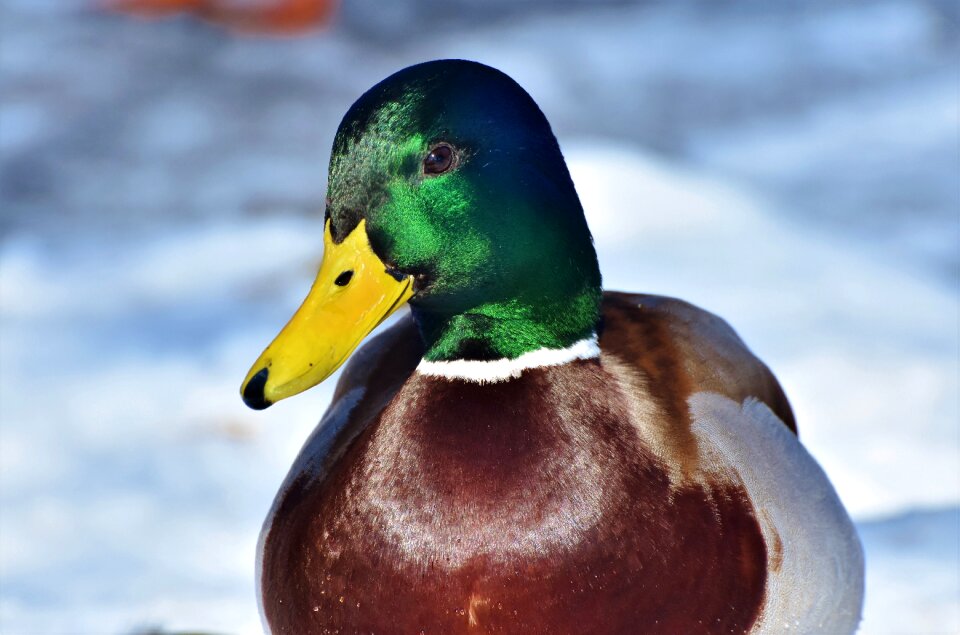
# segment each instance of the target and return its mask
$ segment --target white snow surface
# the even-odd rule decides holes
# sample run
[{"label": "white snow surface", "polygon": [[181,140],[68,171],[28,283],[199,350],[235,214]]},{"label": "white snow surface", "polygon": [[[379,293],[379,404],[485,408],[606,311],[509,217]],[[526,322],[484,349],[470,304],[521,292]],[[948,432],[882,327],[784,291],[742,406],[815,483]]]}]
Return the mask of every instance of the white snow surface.
[{"label": "white snow surface", "polygon": [[[960,632],[960,310],[957,281],[960,253],[960,184],[956,16],[946,3],[784,3],[775,10],[742,1],[722,10],[695,3],[597,7],[572,1],[559,10],[536,2],[491,4],[505,14],[497,20],[478,9],[462,22],[429,3],[409,2],[387,12],[360,0],[346,7],[338,27],[316,37],[293,40],[236,40],[185,20],[153,23],[103,17],[72,2],[10,0],[0,11],[0,546],[0,633],[131,633],[152,629],[260,633],[253,579],[258,530],[285,473],[329,401],[335,379],[261,413],[246,410],[236,392],[247,368],[305,295],[320,257],[326,152],[341,114],[362,91],[400,66],[435,57],[469,57],[501,67],[529,89],[555,126],[591,224],[607,288],[681,297],[724,317],[779,377],[797,413],[802,441],[830,478],[861,531],[868,563],[864,633]],[[429,38],[409,25],[429,18],[438,26]]]}]

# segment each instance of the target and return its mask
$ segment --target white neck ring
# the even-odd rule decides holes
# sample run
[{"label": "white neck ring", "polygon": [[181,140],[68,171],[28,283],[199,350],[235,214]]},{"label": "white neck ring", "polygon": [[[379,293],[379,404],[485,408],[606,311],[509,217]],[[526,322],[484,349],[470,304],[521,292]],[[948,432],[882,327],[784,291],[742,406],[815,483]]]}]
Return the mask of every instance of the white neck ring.
[{"label": "white neck ring", "polygon": [[542,348],[525,353],[514,359],[484,360],[466,360],[434,361],[422,360],[417,367],[417,372],[426,376],[448,379],[454,379],[481,384],[502,382],[520,377],[524,370],[562,365],[580,359],[584,360],[598,358],[600,354],[597,336],[593,335],[561,349]]}]

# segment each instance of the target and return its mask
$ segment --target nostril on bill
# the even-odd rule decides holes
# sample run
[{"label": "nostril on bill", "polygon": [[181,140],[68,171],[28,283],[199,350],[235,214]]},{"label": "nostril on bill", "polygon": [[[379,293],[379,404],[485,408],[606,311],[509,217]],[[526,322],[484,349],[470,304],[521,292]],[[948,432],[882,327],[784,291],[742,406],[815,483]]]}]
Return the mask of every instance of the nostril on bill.
[{"label": "nostril on bill", "polygon": [[353,274],[353,270],[346,270],[339,275],[335,280],[335,284],[342,287],[348,284],[352,278]]},{"label": "nostril on bill", "polygon": [[268,368],[263,368],[254,375],[247,384],[243,391],[242,397],[245,404],[252,409],[257,410],[263,410],[273,404],[265,398],[264,391],[269,372]]}]

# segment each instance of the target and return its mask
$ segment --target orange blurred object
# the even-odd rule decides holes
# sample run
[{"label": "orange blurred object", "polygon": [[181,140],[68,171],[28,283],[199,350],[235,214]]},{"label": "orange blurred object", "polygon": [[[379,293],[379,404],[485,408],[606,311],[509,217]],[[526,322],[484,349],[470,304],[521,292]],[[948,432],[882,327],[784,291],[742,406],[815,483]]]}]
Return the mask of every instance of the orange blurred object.
[{"label": "orange blurred object", "polygon": [[160,17],[183,12],[192,13],[208,21],[242,32],[287,34],[301,32],[328,24],[335,12],[340,0],[126,0],[104,0],[103,5],[109,10],[149,17]]}]

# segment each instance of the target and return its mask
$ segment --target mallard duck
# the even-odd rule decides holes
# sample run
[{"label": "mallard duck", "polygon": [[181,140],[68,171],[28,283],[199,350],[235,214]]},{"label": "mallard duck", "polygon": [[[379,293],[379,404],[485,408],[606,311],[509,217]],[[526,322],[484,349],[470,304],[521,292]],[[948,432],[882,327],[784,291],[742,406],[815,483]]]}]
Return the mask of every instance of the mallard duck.
[{"label": "mallard duck", "polygon": [[[393,74],[360,97],[343,118],[332,148],[324,229],[324,260],[304,304],[251,368],[240,390],[247,405],[258,410],[322,382],[349,358],[329,407],[283,483],[261,533],[258,566],[262,614],[271,633],[633,633],[852,632],[860,621],[864,562],[856,531],[827,477],[798,440],[792,411],[776,378],[722,319],[678,299],[602,290],[597,257],[579,199],[552,130],[536,103],[511,77],[479,63],[447,59],[413,66]],[[405,303],[411,312],[353,353],[365,336]]]}]

